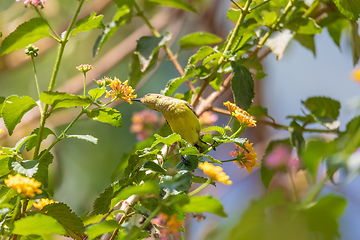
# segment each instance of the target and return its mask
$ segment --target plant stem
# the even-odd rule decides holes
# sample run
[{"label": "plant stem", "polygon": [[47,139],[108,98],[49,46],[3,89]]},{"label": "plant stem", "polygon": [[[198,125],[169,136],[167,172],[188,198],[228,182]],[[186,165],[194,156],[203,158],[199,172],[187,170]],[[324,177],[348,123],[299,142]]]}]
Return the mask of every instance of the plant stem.
[{"label": "plant stem", "polygon": [[[31,57],[33,68],[35,80],[36,87],[37,89],[38,96],[40,99],[40,90],[38,81],[36,67],[34,59],[34,57],[32,54]],[[40,111],[42,111],[41,107],[41,103],[39,106],[40,106]]]},{"label": "plant stem", "polygon": [[59,41],[58,42],[62,41],[59,39],[61,39],[59,35],[54,30],[48,22],[42,15],[37,6],[33,6],[33,7],[37,13],[40,17],[41,18],[45,20],[47,25],[49,26],[49,28],[54,35],[55,40]]},{"label": "plant stem", "polygon": [[[85,0],[80,0],[78,7],[66,31],[64,38],[60,40],[60,45],[57,56],[55,64],[50,81],[48,89],[49,92],[52,92],[54,88],[59,69],[62,58],[67,41],[68,42],[70,35],[72,29],[74,25],[81,8]],[[42,140],[42,136],[45,125],[45,124],[47,117],[49,105],[45,104],[44,108],[42,110],[41,115],[40,124],[37,137],[37,140],[33,156],[33,159],[37,159],[38,157],[39,152]]]},{"label": "plant stem", "polygon": [[243,9],[241,7],[241,12],[238,20],[236,24],[234,29],[232,31],[229,39],[223,51],[223,53],[219,60],[217,64],[212,70],[212,74],[206,79],[204,81],[199,91],[194,98],[191,104],[192,106],[196,106],[201,96],[209,84],[216,76],[216,74],[221,65],[224,61],[225,57],[224,57],[229,50],[235,38],[236,34],[238,31],[243,22],[244,22],[245,18],[249,11],[250,5],[252,2],[252,0],[247,0]]},{"label": "plant stem", "polygon": [[190,197],[196,194],[207,187],[211,182],[211,179],[208,179],[205,183],[201,185],[196,189],[186,195],[188,195]]},{"label": "plant stem", "polygon": [[145,229],[150,223],[153,218],[155,218],[155,216],[157,216],[161,209],[162,205],[163,204],[159,204],[157,207],[146,220],[144,223],[142,223],[141,227],[135,232],[134,236],[128,239],[137,239],[137,237],[141,231]]},{"label": "plant stem", "polygon": [[86,94],[86,73],[83,73],[84,77],[84,84],[83,95],[85,98]]}]

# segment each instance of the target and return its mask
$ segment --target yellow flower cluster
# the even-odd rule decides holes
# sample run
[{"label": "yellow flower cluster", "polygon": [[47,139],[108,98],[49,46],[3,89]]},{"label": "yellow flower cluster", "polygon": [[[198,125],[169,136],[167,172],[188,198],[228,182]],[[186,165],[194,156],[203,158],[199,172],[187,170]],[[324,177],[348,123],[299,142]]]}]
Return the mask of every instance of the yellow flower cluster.
[{"label": "yellow flower cluster", "polygon": [[258,153],[254,152],[254,148],[252,147],[253,143],[249,143],[249,140],[247,140],[244,145],[246,149],[243,149],[239,146],[235,144],[236,148],[236,150],[230,153],[231,158],[232,157],[234,157],[237,159],[233,162],[236,163],[238,163],[241,168],[246,168],[249,174],[251,174],[252,170],[252,168],[257,166],[260,164],[256,163],[257,158],[257,154]]},{"label": "yellow flower cluster", "polygon": [[228,101],[223,103],[228,109],[230,111],[231,115],[237,118],[240,123],[241,124],[248,127],[256,127],[256,122],[250,114],[246,111],[235,105],[235,104]]},{"label": "yellow flower cluster", "polygon": [[229,176],[227,175],[226,174],[220,166],[215,166],[210,163],[206,162],[202,163],[199,163],[199,168],[203,170],[205,174],[209,176],[211,179],[228,185],[232,184],[232,182],[233,181],[229,180]]},{"label": "yellow flower cluster", "polygon": [[83,73],[85,73],[91,70],[92,68],[92,66],[88,64],[81,64],[83,65],[78,65],[80,66],[76,67],[77,70]]},{"label": "yellow flower cluster", "polygon": [[112,90],[106,92],[106,97],[107,97],[111,96],[112,100],[116,99],[116,101],[120,99],[120,98],[129,103],[132,104],[131,98],[132,99],[137,97],[137,95],[133,95],[133,92],[136,90],[129,86],[128,85],[128,80],[122,83],[119,79],[115,78],[116,79],[112,80],[109,86],[110,86]]},{"label": "yellow flower cluster", "polygon": [[22,193],[26,196],[30,197],[34,197],[36,192],[38,194],[42,193],[42,190],[38,188],[41,186],[41,183],[32,178],[24,177],[18,173],[14,176],[9,175],[7,180],[6,178],[5,182],[6,186],[15,189],[18,193]]},{"label": "yellow flower cluster", "polygon": [[55,203],[55,201],[51,199],[46,198],[42,198],[41,200],[40,198],[40,201],[33,204],[34,207],[40,210],[45,206],[52,203]]}]

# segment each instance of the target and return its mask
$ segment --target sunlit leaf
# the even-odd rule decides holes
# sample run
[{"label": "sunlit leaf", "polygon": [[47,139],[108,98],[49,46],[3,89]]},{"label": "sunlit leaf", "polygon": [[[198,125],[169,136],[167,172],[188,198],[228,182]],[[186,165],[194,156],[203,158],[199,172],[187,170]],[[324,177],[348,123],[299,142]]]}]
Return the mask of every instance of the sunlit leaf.
[{"label": "sunlit leaf", "polygon": [[90,239],[94,239],[98,236],[108,232],[111,232],[117,228],[121,228],[120,227],[119,223],[115,220],[108,220],[110,221],[105,221],[95,224],[88,226],[86,230],[86,234],[89,238]]},{"label": "sunlit leaf", "polygon": [[90,135],[66,135],[66,138],[74,138],[82,140],[84,140],[91,143],[95,145],[97,144],[98,139]]},{"label": "sunlit leaf", "polygon": [[218,199],[211,196],[193,196],[189,198],[189,203],[182,206],[183,211],[189,213],[202,213],[207,212],[212,213],[218,215],[222,217],[227,217],[227,215],[224,211],[223,207],[221,203]]},{"label": "sunlit leaf", "polygon": [[93,103],[91,99],[88,97],[81,96],[79,95],[75,95],[63,92],[42,92],[40,96],[40,101],[47,104],[52,106],[54,108],[52,109],[61,108],[67,108],[79,106],[87,106]]},{"label": "sunlit leaf", "polygon": [[357,0],[333,0],[334,3],[341,13],[350,19],[355,21],[359,18],[360,12],[360,2]]},{"label": "sunlit leaf", "polygon": [[182,49],[187,49],[199,47],[203,46],[208,45],[216,44],[222,42],[222,38],[219,37],[213,34],[205,32],[195,32],[197,33],[192,33],[187,35],[183,37],[179,40],[179,44]]},{"label": "sunlit leaf", "polygon": [[122,125],[120,112],[115,109],[106,107],[103,108],[91,110],[88,110],[86,113],[89,118],[95,121],[97,121],[110,124],[113,126],[117,127],[121,127]]},{"label": "sunlit leaf", "polygon": [[33,43],[45,37],[50,37],[49,30],[49,26],[44,18],[34,18],[18,26],[15,31],[14,31],[4,39],[1,45],[0,50],[0,56],[11,52],[25,47],[32,43]]},{"label": "sunlit leaf", "polygon": [[7,97],[5,101],[1,111],[2,113],[2,117],[10,135],[12,135],[13,132],[17,124],[19,124],[23,116],[30,110],[36,106],[36,103],[31,97],[27,96],[19,97],[15,95],[14,95]]},{"label": "sunlit leaf", "polygon": [[196,11],[190,4],[183,0],[150,0],[150,2],[155,3],[161,5],[169,6],[172,7],[180,9],[189,11],[196,12]]},{"label": "sunlit leaf", "polygon": [[77,36],[75,35],[80,32],[85,32],[90,31],[97,28],[104,29],[105,27],[103,23],[102,22],[103,15],[98,15],[97,17],[95,12],[93,12],[87,17],[82,19],[77,22],[76,21],[75,27],[71,33],[73,36]]}]

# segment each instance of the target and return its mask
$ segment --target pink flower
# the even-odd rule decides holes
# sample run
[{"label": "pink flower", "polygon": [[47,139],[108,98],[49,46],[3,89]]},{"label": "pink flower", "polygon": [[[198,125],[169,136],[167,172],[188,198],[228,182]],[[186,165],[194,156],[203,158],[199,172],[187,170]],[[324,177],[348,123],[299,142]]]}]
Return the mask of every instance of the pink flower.
[{"label": "pink flower", "polygon": [[298,157],[293,156],[291,148],[287,146],[283,145],[278,145],[274,147],[274,148],[265,158],[265,163],[266,167],[273,169],[289,168],[294,169],[298,169],[299,167],[299,162],[297,158]]},{"label": "pink flower", "polygon": [[[27,7],[29,3],[30,4],[36,6],[41,6],[42,9],[44,5],[46,1],[47,0],[24,0],[25,7]],[[16,2],[20,2],[22,0],[16,0]]]}]

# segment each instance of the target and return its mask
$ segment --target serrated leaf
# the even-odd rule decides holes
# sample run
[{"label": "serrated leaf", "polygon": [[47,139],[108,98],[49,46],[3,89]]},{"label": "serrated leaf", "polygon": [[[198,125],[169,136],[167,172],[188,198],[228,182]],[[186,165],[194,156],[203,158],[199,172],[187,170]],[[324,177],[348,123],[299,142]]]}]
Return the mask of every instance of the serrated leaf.
[{"label": "serrated leaf", "polygon": [[166,137],[163,137],[157,134],[153,135],[157,138],[156,139],[152,145],[151,148],[152,148],[157,145],[157,144],[162,143],[166,145],[170,146],[176,142],[184,142],[179,134],[174,133]]},{"label": "serrated leaf", "polygon": [[39,162],[38,169],[34,177],[34,178],[42,183],[42,187],[43,185],[45,189],[46,188],[48,187],[49,178],[48,174],[49,168],[49,166],[52,162],[54,157],[53,156],[53,155],[45,150],[44,150],[40,153],[38,161]]},{"label": "serrated leaf", "polygon": [[185,36],[180,39],[179,42],[180,48],[184,49],[188,49],[195,48],[208,45],[216,44],[222,42],[222,38],[219,37],[213,34],[205,32],[195,32],[197,33],[192,33]]},{"label": "serrated leaf", "polygon": [[49,31],[49,27],[45,19],[41,18],[33,18],[17,27],[14,32],[10,33],[3,41],[1,45],[0,52],[0,56],[22,48],[27,46],[32,43],[33,43],[42,38],[46,37],[50,37]]},{"label": "serrated leaf", "polygon": [[296,34],[294,38],[304,47],[311,51],[314,55],[315,57],[316,55],[316,49],[315,45],[314,36],[312,35]]},{"label": "serrated leaf", "polygon": [[155,65],[158,57],[159,49],[165,45],[171,38],[171,34],[167,32],[164,36],[158,37],[142,36],[138,41],[136,49],[132,56],[132,61],[131,61],[129,77],[128,76],[130,86],[135,86],[140,79],[144,76],[146,72],[150,71]]},{"label": "serrated leaf", "polygon": [[155,3],[161,5],[163,5],[180,9],[189,11],[197,13],[196,12],[196,10],[189,4],[186,1],[182,0],[149,0],[150,2]]},{"label": "serrated leaf", "polygon": [[27,96],[19,97],[15,95],[14,95],[7,97],[1,110],[2,114],[1,114],[5,124],[8,130],[10,136],[13,132],[16,126],[16,125],[20,123],[23,116],[29,111],[36,106],[36,103],[31,97]]},{"label": "serrated leaf", "polygon": [[15,221],[14,226],[12,233],[15,234],[26,236],[31,235],[48,236],[46,235],[57,234],[62,235],[66,233],[64,229],[60,223],[55,219],[53,217],[42,214],[36,214],[34,215],[25,217]]},{"label": "serrated leaf", "polygon": [[95,200],[93,204],[93,209],[90,214],[91,215],[103,214],[107,213],[110,209],[111,199],[113,198],[114,192],[114,188],[112,184],[111,186],[107,187]]},{"label": "serrated leaf", "polygon": [[[1,155],[0,156],[0,177],[1,177],[9,173],[12,170],[9,167],[9,162],[11,159],[11,157],[3,154]],[[1,200],[0,202],[1,204]]]},{"label": "serrated leaf", "polygon": [[322,32],[322,28],[318,26],[315,20],[311,18],[307,18],[309,19],[306,19],[306,23],[305,25],[301,25],[297,28],[296,33],[298,34],[313,35],[318,34]]},{"label": "serrated leaf", "polygon": [[217,132],[221,134],[219,135],[224,135],[225,133],[225,131],[223,127],[215,126],[209,126],[211,127],[207,127],[201,130],[201,133],[208,132],[216,131]]},{"label": "serrated leaf", "polygon": [[179,78],[175,78],[168,81],[164,89],[162,91],[161,89],[161,94],[164,94],[166,96],[171,96],[181,85],[181,84],[187,80],[187,78],[183,77],[177,77]]},{"label": "serrated leaf", "polygon": [[76,22],[75,27],[72,31],[71,33],[73,36],[77,36],[75,35],[80,32],[85,32],[90,31],[96,28],[105,29],[105,27],[103,23],[102,22],[103,15],[100,15],[96,16],[96,12],[92,12],[89,16],[80,20]]},{"label": "serrated leaf", "polygon": [[[28,139],[26,143],[26,150],[29,151],[34,147],[35,147],[37,140],[39,128],[36,128],[31,134],[31,138]],[[56,136],[54,132],[51,129],[44,127],[40,141],[43,141],[45,139],[50,135],[52,135]]]},{"label": "serrated leaf", "polygon": [[122,0],[114,2],[117,4],[118,10],[115,14],[112,20],[109,24],[107,24],[105,29],[102,33],[97,39],[93,47],[93,55],[94,57],[97,53],[104,45],[113,35],[118,29],[121,25],[123,25],[129,21],[133,17],[132,12],[134,1],[132,0]]},{"label": "serrated leaf", "polygon": [[302,101],[302,103],[311,113],[311,114],[315,116],[317,120],[323,123],[327,123],[332,122],[338,118],[339,114],[339,110],[341,106],[339,102],[330,98],[324,97],[311,97],[306,100],[307,101]]},{"label": "serrated leaf", "polygon": [[231,62],[232,71],[231,88],[233,93],[235,104],[245,110],[246,110],[251,106],[253,99],[255,95],[254,88],[254,81],[251,74],[248,69],[234,61]]},{"label": "serrated leaf", "polygon": [[0,97],[0,119],[1,117],[1,110],[3,106],[5,99],[5,97]]},{"label": "serrated leaf", "polygon": [[268,112],[267,108],[264,107],[260,105],[256,105],[252,106],[247,110],[249,114],[257,119],[259,119],[264,116],[268,116]]},{"label": "serrated leaf", "polygon": [[192,174],[186,170],[180,170],[176,175],[172,176],[165,176],[161,177],[160,183],[160,187],[168,194],[175,194],[175,195],[188,190],[191,188]]},{"label": "serrated leaf", "polygon": [[174,167],[179,171],[184,170],[190,172],[194,172],[198,165],[198,159],[200,158],[194,155],[188,155],[186,156],[181,158],[181,161]]},{"label": "serrated leaf", "polygon": [[333,1],[340,12],[348,18],[354,21],[357,21],[358,17],[359,19],[360,11],[360,2],[357,0],[333,0]]},{"label": "serrated leaf", "polygon": [[86,234],[89,238],[90,239],[94,239],[98,236],[108,232],[111,232],[117,228],[120,228],[120,226],[116,220],[108,220],[110,221],[105,221],[95,224],[88,226],[86,230]]},{"label": "serrated leaf", "polygon": [[152,161],[148,161],[144,163],[142,167],[144,169],[149,169],[151,170],[162,174],[165,175],[166,173],[165,169],[164,169],[160,166],[154,162]]},{"label": "serrated leaf", "polygon": [[91,99],[87,97],[76,95],[71,94],[63,92],[42,92],[40,96],[40,101],[47,104],[52,106],[54,108],[52,109],[61,108],[67,108],[79,106],[87,106],[92,104],[93,103]]},{"label": "serrated leaf", "polygon": [[323,140],[309,140],[311,141],[307,142],[305,147],[301,154],[302,158],[303,167],[308,170],[309,174],[315,182],[316,179],[318,167],[321,162],[326,156],[332,152],[336,151],[336,149],[335,142],[326,142]]},{"label": "serrated leaf", "polygon": [[241,10],[239,9],[229,8],[228,12],[227,13],[227,18],[233,22],[237,22],[240,16],[241,12]]},{"label": "serrated leaf", "polygon": [[101,97],[105,92],[106,91],[105,87],[101,87],[103,88],[97,88],[89,90],[89,92],[88,92],[90,96],[91,96],[94,101]]},{"label": "serrated leaf", "polygon": [[159,187],[157,183],[149,181],[147,181],[140,185],[136,185],[125,188],[121,190],[118,194],[113,200],[114,201],[111,201],[116,203],[122,200],[124,200],[131,196],[132,195],[136,195],[153,194],[157,196],[159,193]]},{"label": "serrated leaf", "polygon": [[28,136],[24,137],[18,141],[14,147],[14,150],[17,152],[22,152],[24,147],[28,140],[32,139],[33,137],[33,135]]},{"label": "serrated leaf", "polygon": [[215,52],[217,52],[211,47],[207,46],[203,46],[193,55],[189,58],[188,65],[194,65],[199,61],[204,59]]},{"label": "serrated leaf", "polygon": [[86,113],[89,118],[95,121],[97,121],[110,124],[113,126],[117,127],[121,127],[122,125],[120,112],[115,109],[106,107],[105,108],[90,110],[89,109]]},{"label": "serrated leaf", "polygon": [[62,203],[54,203],[47,205],[40,211],[46,215],[50,216],[58,221],[66,231],[66,235],[72,238],[80,240],[83,239],[85,228],[80,218],[74,213],[71,210],[66,204]]},{"label": "serrated leaf", "polygon": [[12,162],[12,166],[15,171],[21,174],[23,174],[30,178],[32,178],[35,173],[36,173],[38,169],[39,163],[37,160],[25,160],[21,162]]},{"label": "serrated leaf", "polygon": [[358,32],[359,26],[356,22],[351,21],[351,46],[352,50],[353,62],[354,66],[358,63],[360,56],[360,37]]},{"label": "serrated leaf", "polygon": [[339,19],[326,26],[329,34],[333,40],[336,45],[340,48],[340,42],[343,30],[347,27],[349,26],[350,22],[346,19]]},{"label": "serrated leaf", "polygon": [[182,210],[187,213],[202,213],[207,212],[212,213],[218,215],[222,217],[227,217],[227,215],[224,211],[223,207],[221,203],[218,199],[211,196],[193,196],[189,198],[189,203],[188,203],[183,206],[182,205]]},{"label": "serrated leaf", "polygon": [[66,135],[66,138],[74,138],[87,141],[95,145],[97,144],[98,139],[90,135]]}]

